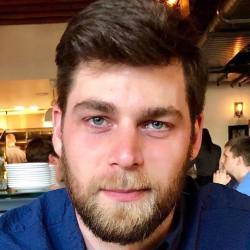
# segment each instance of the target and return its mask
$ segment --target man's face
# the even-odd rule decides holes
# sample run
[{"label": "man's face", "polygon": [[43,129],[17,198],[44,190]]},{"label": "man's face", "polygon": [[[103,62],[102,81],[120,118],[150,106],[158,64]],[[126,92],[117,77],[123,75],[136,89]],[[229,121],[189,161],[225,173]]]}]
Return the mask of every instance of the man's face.
[{"label": "man's face", "polygon": [[234,173],[235,169],[237,165],[237,157],[234,157],[232,152],[230,151],[230,147],[225,147],[222,156],[221,154],[220,163],[221,167],[222,167],[230,174]]},{"label": "man's face", "polygon": [[190,156],[195,157],[200,147],[201,128],[202,118],[196,120],[194,127],[194,140],[191,141],[191,124],[185,90],[184,79],[181,65],[175,62],[167,66],[155,67],[133,67],[122,65],[109,66],[100,64],[81,65],[74,75],[73,86],[69,95],[63,123],[61,111],[58,107],[54,107],[54,145],[57,152],[62,158],[65,169],[66,180],[75,208],[85,224],[91,229],[94,234],[103,240],[126,244],[141,240],[153,232],[171,212],[181,191],[183,178],[186,172],[186,166]]}]

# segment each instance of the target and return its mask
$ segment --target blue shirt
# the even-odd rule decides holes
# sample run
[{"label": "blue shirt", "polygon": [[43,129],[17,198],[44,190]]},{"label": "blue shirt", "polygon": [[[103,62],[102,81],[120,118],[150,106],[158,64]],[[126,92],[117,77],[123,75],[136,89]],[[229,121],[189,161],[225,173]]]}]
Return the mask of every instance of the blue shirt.
[{"label": "blue shirt", "polygon": [[[220,185],[211,184],[201,189],[201,192],[183,192],[182,196],[178,204],[171,230],[163,241],[159,243],[155,249],[162,250],[172,249],[191,250],[197,249],[204,250],[239,250],[250,249],[250,198],[235,191]],[[28,205],[8,211],[0,219],[0,249],[13,250],[85,250],[86,248],[83,237],[79,228],[71,201],[66,190],[62,189],[46,193]]]},{"label": "blue shirt", "polygon": [[235,188],[237,191],[247,195],[250,196],[250,171],[241,181],[241,182],[237,184]]}]

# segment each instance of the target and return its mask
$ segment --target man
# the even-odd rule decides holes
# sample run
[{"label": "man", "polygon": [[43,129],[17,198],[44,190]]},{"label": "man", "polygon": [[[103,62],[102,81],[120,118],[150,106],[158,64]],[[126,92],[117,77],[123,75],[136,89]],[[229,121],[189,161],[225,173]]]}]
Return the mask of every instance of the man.
[{"label": "man", "polygon": [[[248,230],[242,229],[243,220],[246,226],[250,220],[250,199],[218,185],[211,185],[200,193],[182,192],[189,161],[195,158],[200,148],[203,117],[202,113],[207,77],[206,70],[198,49],[187,38],[188,25],[160,1],[146,0],[100,0],[91,4],[70,22],[57,48],[56,62],[58,67],[58,79],[57,83],[58,101],[53,110],[54,130],[53,141],[56,152],[61,158],[64,167],[67,190],[60,190],[46,194],[32,204],[3,215],[0,238],[4,244],[5,249],[82,249],[95,250],[130,249],[134,250],[161,249],[247,249],[249,240]],[[234,206],[227,203],[232,200],[236,201]],[[229,238],[218,237],[222,233]],[[228,229],[231,222],[235,227]],[[224,222],[221,226],[221,218]]]},{"label": "man", "polygon": [[58,160],[59,160],[57,155],[52,144],[51,139],[40,137],[36,137],[34,138],[28,142],[26,149],[26,157],[28,162],[47,162],[50,164],[57,164]]},{"label": "man", "polygon": [[202,134],[202,141],[200,150],[195,160],[195,164],[197,171],[197,176],[196,181],[197,181],[199,185],[205,185],[211,182],[212,182],[214,173],[219,167],[219,162],[221,155],[221,148],[217,145],[213,143],[208,129],[204,128]]},{"label": "man", "polygon": [[7,134],[6,137],[6,151],[5,149],[6,155],[6,161],[9,163],[21,163],[26,162],[26,156],[24,151],[22,150],[17,146],[16,145],[16,138],[14,134]]},{"label": "man", "polygon": [[54,189],[64,187],[64,181],[63,172],[60,165],[59,160],[59,158],[54,149],[51,139],[47,138],[40,137],[36,137],[29,141],[27,145],[26,150],[26,157],[28,162],[48,162],[51,168],[51,170],[53,174],[52,175],[56,177],[51,181],[56,182],[49,188]]},{"label": "man", "polygon": [[250,137],[238,137],[228,141],[225,146],[223,154],[220,159],[221,169],[217,170],[212,180],[216,183],[224,185],[229,185],[234,189],[242,193],[250,196]]}]

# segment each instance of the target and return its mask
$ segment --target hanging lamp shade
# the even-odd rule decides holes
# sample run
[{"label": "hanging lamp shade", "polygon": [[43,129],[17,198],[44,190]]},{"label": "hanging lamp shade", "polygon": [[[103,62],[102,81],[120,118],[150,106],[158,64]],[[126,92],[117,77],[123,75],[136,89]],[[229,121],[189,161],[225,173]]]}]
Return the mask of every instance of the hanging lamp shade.
[{"label": "hanging lamp shade", "polygon": [[51,122],[52,120],[52,108],[49,108],[45,113],[44,117],[44,121],[47,122]]}]

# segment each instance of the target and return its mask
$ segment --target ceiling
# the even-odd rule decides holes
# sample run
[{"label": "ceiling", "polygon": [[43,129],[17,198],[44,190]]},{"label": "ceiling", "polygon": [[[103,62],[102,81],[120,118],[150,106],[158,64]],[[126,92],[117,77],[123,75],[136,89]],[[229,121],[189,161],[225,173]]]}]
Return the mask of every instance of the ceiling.
[{"label": "ceiling", "polygon": [[23,24],[28,24],[51,23],[66,22],[76,13],[90,2],[92,0],[0,0],[0,25]]},{"label": "ceiling", "polygon": [[[209,77],[210,83],[223,84],[230,84],[232,87],[250,83],[250,0],[190,0],[190,15],[198,31],[198,35],[195,39],[208,59],[209,71]],[[92,0],[0,0],[0,25],[40,24],[53,23],[59,23],[66,22],[76,13],[89,3]],[[38,84],[37,90],[34,86],[34,92],[46,92],[47,84],[43,85],[45,89],[41,89],[42,85]],[[26,93],[30,93],[30,84],[27,80]],[[47,99],[42,106],[45,106],[48,101]],[[51,91],[49,95],[51,99]],[[19,98],[15,96],[13,99]],[[4,100],[1,96],[0,100]],[[27,95],[24,99],[29,97]]]},{"label": "ceiling", "polygon": [[[1,91],[0,96],[0,115],[5,115],[7,111],[9,115],[20,113],[20,110],[15,110],[16,105],[18,107],[23,106],[24,110],[21,110],[21,113],[44,113],[51,105],[54,98],[54,88],[53,82],[45,79],[43,80],[30,80],[0,81],[0,87]],[[36,105],[38,108],[38,110],[30,109],[30,107]]]},{"label": "ceiling", "polygon": [[[33,24],[46,23],[50,23],[67,22],[72,16],[78,12],[84,7],[94,0],[0,0],[0,25]],[[205,29],[209,21],[210,21],[216,10],[219,0],[189,0],[190,4],[191,14],[196,20],[196,24],[201,31]]]},{"label": "ceiling", "polygon": [[230,84],[231,87],[237,86],[241,86],[244,84],[250,84],[250,0],[228,0],[223,3],[219,2],[214,16],[210,21],[199,40],[200,46],[208,59],[209,70],[210,74],[209,76],[210,82],[214,82],[218,85],[223,84]]}]

